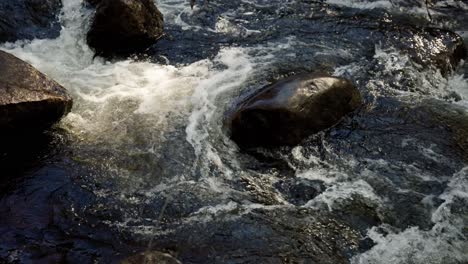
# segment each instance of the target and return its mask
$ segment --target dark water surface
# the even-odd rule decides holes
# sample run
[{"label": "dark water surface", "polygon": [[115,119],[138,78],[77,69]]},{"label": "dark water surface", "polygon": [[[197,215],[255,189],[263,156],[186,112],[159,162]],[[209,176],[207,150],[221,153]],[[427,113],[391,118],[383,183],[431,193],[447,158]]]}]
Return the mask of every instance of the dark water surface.
[{"label": "dark water surface", "polygon": [[[122,258],[147,250],[166,252],[186,263],[468,263],[468,66],[462,62],[455,69],[433,58],[452,40],[449,35],[423,28],[428,26],[452,29],[468,41],[468,3],[464,1],[433,1],[430,22],[423,1],[388,1],[236,0],[230,1],[212,0],[191,10],[187,0],[160,0],[156,2],[165,16],[167,36],[144,54],[123,60],[107,61],[94,55],[85,43],[85,35],[92,12],[78,0],[64,0],[60,21],[63,27],[59,38],[3,44],[2,48],[29,62],[68,88],[75,100],[74,110],[53,130],[41,137],[20,142],[12,141],[3,147],[0,158],[2,180],[0,187],[0,263],[118,263]],[[332,129],[313,135],[298,146],[242,153],[226,136],[222,128],[223,114],[246,92],[255,91],[273,80],[296,73],[318,71],[348,78],[361,90],[366,105]]]}]

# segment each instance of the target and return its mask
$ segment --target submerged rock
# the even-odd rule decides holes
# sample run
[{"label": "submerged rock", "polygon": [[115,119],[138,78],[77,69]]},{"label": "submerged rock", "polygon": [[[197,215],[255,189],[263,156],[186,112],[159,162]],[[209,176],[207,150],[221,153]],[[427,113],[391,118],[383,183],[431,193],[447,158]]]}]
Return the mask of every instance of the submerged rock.
[{"label": "submerged rock", "polygon": [[60,0],[2,0],[0,3],[0,42],[13,41],[24,39],[45,38],[52,38],[58,36],[61,28],[59,23],[57,15],[60,11],[62,5]]},{"label": "submerged rock", "polygon": [[95,17],[87,36],[87,42],[99,55],[108,56],[116,54],[124,54],[144,50],[156,42],[163,34],[163,17],[152,0],[108,0],[96,1],[88,1],[92,4],[97,4]]},{"label": "submerged rock", "polygon": [[353,255],[359,252],[359,245],[363,237],[356,230],[327,212],[320,212],[305,208],[276,208],[275,210],[261,209],[254,209],[244,214],[234,215],[225,212],[201,221],[192,221],[188,224],[174,224],[174,228],[170,227],[162,229],[167,231],[154,233],[153,248],[160,250],[168,249],[176,254],[182,263],[303,263],[342,264],[349,263],[348,259]]},{"label": "submerged rock", "polygon": [[280,191],[286,200],[292,204],[301,206],[305,204],[323,192],[326,188],[323,182],[316,180],[311,180],[300,178],[290,178],[292,179],[281,180],[274,184],[275,188]]},{"label": "submerged rock", "polygon": [[135,255],[125,259],[120,263],[123,264],[139,264],[143,263],[148,264],[181,264],[181,262],[176,259],[169,254],[156,251],[149,251],[151,252],[146,252]]},{"label": "submerged rock", "polygon": [[444,126],[448,128],[452,133],[452,137],[455,141],[457,145],[462,151],[463,158],[468,161],[468,114],[465,108],[461,106],[451,103],[449,103],[433,99],[428,99],[430,100],[425,100],[423,105],[417,110],[427,112],[431,115],[435,122]]},{"label": "submerged rock", "polygon": [[432,65],[441,70],[442,73],[446,73],[456,66],[462,59],[466,58],[466,49],[462,37],[453,31],[437,28],[430,28],[402,27],[394,26],[387,34],[388,40],[391,44],[401,48],[403,52],[405,52],[416,62],[422,65]]},{"label": "submerged rock", "polygon": [[241,148],[245,148],[261,146],[268,147],[282,145],[294,145],[299,143],[306,137],[312,134],[331,127],[338,123],[344,116],[358,108],[362,101],[359,91],[350,81],[335,77],[311,74],[306,74],[291,77],[264,88],[242,101],[235,110],[227,113],[224,125],[230,130],[231,137]]},{"label": "submerged rock", "polygon": [[59,84],[41,73],[29,64],[6,52],[0,51],[0,130],[4,133],[29,130],[40,130],[48,127],[57,121],[71,110],[72,104],[72,99],[65,89]]}]

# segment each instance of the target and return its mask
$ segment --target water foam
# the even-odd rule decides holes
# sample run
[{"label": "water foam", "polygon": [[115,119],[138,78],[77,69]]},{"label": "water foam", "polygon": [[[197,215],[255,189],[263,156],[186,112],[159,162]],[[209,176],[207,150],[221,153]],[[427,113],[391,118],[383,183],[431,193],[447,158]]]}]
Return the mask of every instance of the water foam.
[{"label": "water foam", "polygon": [[[404,263],[431,263],[435,264],[444,263],[451,264],[468,262],[468,254],[465,253],[468,246],[466,227],[468,223],[466,216],[466,204],[468,200],[468,168],[465,168],[454,175],[444,193],[438,197],[445,201],[436,209],[432,215],[432,220],[435,224],[431,230],[427,231],[420,230],[416,227],[411,227],[400,232],[388,228],[387,226],[375,227],[370,230],[368,236],[377,244],[370,250],[351,259],[353,264],[387,263],[391,264]],[[382,234],[382,229],[389,234]]]}]

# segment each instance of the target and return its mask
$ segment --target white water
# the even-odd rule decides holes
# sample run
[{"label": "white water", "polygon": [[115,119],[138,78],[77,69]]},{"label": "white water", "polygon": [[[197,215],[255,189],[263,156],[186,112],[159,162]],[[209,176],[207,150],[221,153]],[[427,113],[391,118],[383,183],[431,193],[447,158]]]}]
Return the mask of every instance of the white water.
[{"label": "white water", "polygon": [[[157,147],[164,138],[163,133],[174,128],[177,122],[188,122],[187,138],[199,155],[202,149],[201,142],[207,139],[207,130],[201,123],[209,123],[218,106],[213,103],[218,95],[239,87],[252,73],[253,65],[245,48],[224,48],[214,60],[204,60],[180,67],[159,65],[150,62],[127,60],[116,62],[108,62],[101,58],[93,58],[94,54],[85,43],[85,34],[91,13],[83,8],[80,0],[66,0],[61,18],[63,28],[59,38],[51,40],[35,40],[31,42],[20,42],[7,44],[2,48],[29,62],[45,73],[58,81],[73,94],[76,103],[72,112],[61,124],[75,135],[93,144],[97,142],[115,147],[123,141],[132,139],[132,130],[139,129],[151,130],[159,135],[145,140],[146,151],[157,152]],[[161,5],[163,12],[186,12],[185,1],[180,1],[179,6],[171,3]],[[136,124],[128,124],[132,119],[143,117],[151,120],[152,124]],[[163,9],[169,5],[172,9]]]},{"label": "white water", "polygon": [[[399,232],[388,230],[389,234],[384,237],[376,228],[372,228],[368,234],[377,244],[371,250],[352,259],[352,263],[357,264],[386,263],[392,264],[407,263],[449,264],[454,263],[468,263],[468,255],[466,251],[468,247],[467,239],[463,234],[466,230],[466,203],[468,200],[468,168],[465,168],[454,175],[446,191],[440,195],[440,199],[446,200],[432,213],[432,220],[435,224],[431,230],[427,231],[420,230],[415,226]],[[462,212],[456,214],[455,206],[461,206]]]},{"label": "white water", "polygon": [[[177,175],[151,188],[145,193],[148,198],[172,188],[172,184],[200,185],[212,192],[227,196],[232,191],[225,182],[251,172],[237,172],[236,148],[223,134],[221,127],[222,115],[229,103],[229,99],[237,95],[256,73],[266,67],[273,58],[270,54],[276,50],[289,48],[294,39],[290,38],[286,44],[268,43],[260,47],[238,48],[223,48],[213,60],[206,59],[187,65],[170,66],[129,59],[117,62],[110,62],[95,57],[85,43],[85,34],[91,13],[83,9],[79,0],[63,0],[64,10],[61,20],[64,27],[59,38],[52,40],[38,40],[6,44],[2,48],[27,61],[65,86],[72,94],[75,100],[75,108],[60,125],[75,137],[74,145],[115,151],[126,149],[125,155],[152,154],[156,160],[163,145],[171,143],[168,135],[183,128],[184,138],[191,146],[196,157],[193,164],[179,159],[181,166],[191,167],[190,173],[199,170],[202,176],[198,182],[185,175]],[[449,261],[468,262],[468,258],[464,251],[468,246],[463,233],[463,218],[449,211],[456,198],[467,198],[467,169],[455,174],[447,190],[439,197],[446,201],[436,209],[432,216],[435,225],[430,231],[422,231],[414,227],[398,231],[392,231],[385,237],[375,228],[369,231],[369,236],[377,245],[368,252],[353,258],[353,263],[453,263]],[[318,208],[323,206],[332,211],[335,204],[358,195],[381,205],[385,202],[363,178],[380,176],[364,170],[360,178],[354,178],[332,165],[326,168],[319,168],[322,161],[316,156],[305,157],[299,147],[292,150],[293,158],[311,167],[307,169],[296,169],[296,176],[307,179],[325,181],[328,189],[304,206]],[[443,97],[448,92],[455,91],[465,98],[459,104],[468,106],[468,82],[459,74],[446,79],[439,77],[436,83],[431,83],[435,78],[425,78],[432,72],[422,72],[412,78],[420,80],[423,88],[428,91],[428,96]],[[241,204],[230,201],[222,204],[204,207],[196,211],[187,221],[208,221],[226,212],[239,211],[244,214],[255,208],[275,208],[257,204]],[[186,30],[197,29],[182,20],[192,12],[185,0],[173,1],[158,1],[167,22],[180,25]],[[414,67],[405,56],[392,50],[382,50],[377,47],[375,57],[386,69],[381,73],[390,75],[409,67]],[[213,30],[221,34],[248,35],[248,29],[235,27],[228,19],[221,17]],[[391,1],[339,1],[329,0],[328,3],[363,8],[392,7]],[[138,173],[131,169],[110,167],[121,178],[130,178],[138,190]],[[336,75],[360,71],[359,65],[353,64],[335,70]],[[388,166],[383,160],[371,160],[370,164],[377,166]],[[374,86],[388,86],[377,81],[367,84],[370,89]],[[253,51],[263,51],[261,56],[253,57],[249,54]],[[432,155],[427,149],[421,149],[421,154]],[[223,146],[215,145],[216,139],[221,139]],[[223,156],[233,157],[228,164]],[[354,160],[349,158],[348,163],[352,168]],[[210,173],[212,166],[217,168],[216,173]],[[101,162],[97,156],[92,162]],[[123,229],[127,223],[118,223]],[[396,89],[395,93],[407,94]],[[285,206],[292,206],[283,200]],[[132,201],[140,204],[141,200]]]},{"label": "white water", "polygon": [[[183,169],[181,173],[155,182],[147,191],[149,197],[184,184],[195,185],[226,197],[231,190],[223,181],[229,181],[233,175],[232,167],[238,167],[234,158],[227,165],[220,155],[235,156],[236,146],[225,137],[221,124],[223,113],[248,80],[272,60],[272,52],[290,47],[290,38],[283,44],[267,43],[263,46],[244,48],[222,48],[214,59],[207,59],[185,65],[173,66],[129,59],[116,62],[110,62],[98,57],[94,59],[94,52],[86,45],[85,38],[92,12],[83,7],[80,0],[64,0],[60,19],[63,27],[59,38],[5,44],[1,48],[28,62],[66,87],[74,97],[74,106],[71,113],[59,124],[74,137],[75,160],[87,166],[100,168],[110,172],[92,176],[101,182],[111,181],[121,186],[119,190],[94,190],[95,194],[99,196],[126,192],[130,193],[147,188],[148,181],[152,180],[151,171],[134,169],[133,159],[142,156],[149,156],[153,162],[161,159],[165,148],[186,148],[178,140],[186,140],[192,148],[184,152],[194,152],[195,159],[188,158],[168,157]],[[189,11],[186,1],[160,1],[160,9],[164,13],[166,22],[184,26],[181,16]],[[216,140],[224,141],[224,145],[213,145]],[[255,57],[250,56],[249,52],[261,53]],[[197,177],[196,182],[191,179]]]},{"label": "white water", "polygon": [[[381,8],[390,10],[394,11],[409,12],[416,14],[427,15],[426,2],[425,0],[375,0],[377,1],[369,0],[327,0],[326,2],[330,4],[355,8],[362,9],[370,9]],[[429,5],[428,8],[435,7],[442,7],[449,6],[459,8],[466,10],[468,9],[468,5],[466,2],[454,0],[447,0],[445,1],[436,1],[436,3],[432,3],[432,1],[428,1]],[[432,14],[436,14],[432,9],[431,11]]]}]

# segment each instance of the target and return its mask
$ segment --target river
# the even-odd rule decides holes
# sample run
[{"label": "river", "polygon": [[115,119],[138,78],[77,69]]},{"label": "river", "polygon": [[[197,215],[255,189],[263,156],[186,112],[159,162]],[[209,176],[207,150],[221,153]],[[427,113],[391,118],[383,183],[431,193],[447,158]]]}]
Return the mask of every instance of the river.
[{"label": "river", "polygon": [[[0,262],[16,263],[116,263],[127,256],[147,250],[167,252],[184,263],[373,263],[456,264],[468,263],[468,152],[461,143],[468,135],[468,66],[463,63],[447,74],[434,67],[420,64],[386,36],[394,34],[388,29],[378,28],[379,23],[410,23],[449,28],[468,40],[468,3],[464,1],[434,1],[430,21],[423,1],[305,0],[218,0],[202,1],[192,10],[186,0],[158,0],[157,5],[165,17],[166,36],[144,55],[109,61],[95,56],[85,41],[93,11],[77,0],[63,0],[60,37],[56,38],[2,44],[1,48],[30,63],[68,89],[75,100],[74,109],[52,132],[16,148],[1,166],[12,178],[0,188]],[[223,131],[223,114],[247,91],[256,90],[281,77],[316,69],[353,80],[363,95],[366,104],[360,110],[329,130],[312,135],[299,146],[257,150],[253,153],[242,153]]]}]

